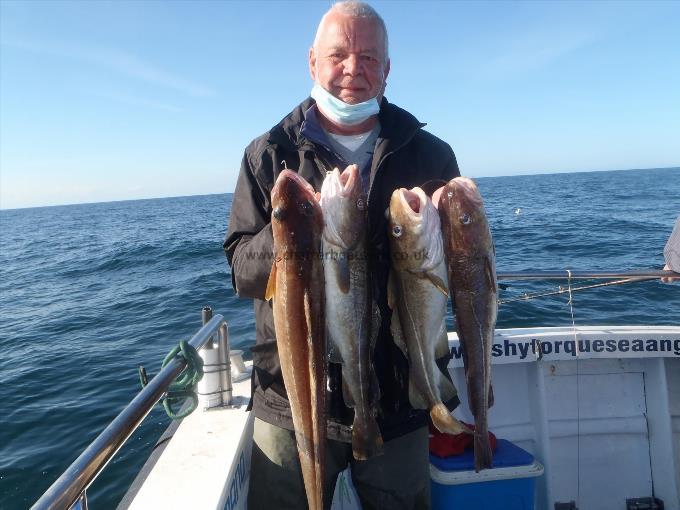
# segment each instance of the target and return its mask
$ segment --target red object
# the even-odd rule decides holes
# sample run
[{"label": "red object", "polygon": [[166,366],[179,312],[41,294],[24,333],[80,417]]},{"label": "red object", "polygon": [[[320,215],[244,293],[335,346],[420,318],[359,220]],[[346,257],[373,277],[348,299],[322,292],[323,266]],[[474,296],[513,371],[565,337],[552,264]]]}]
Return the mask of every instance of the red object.
[{"label": "red object", "polygon": [[[463,454],[465,450],[474,448],[474,437],[472,434],[462,433],[455,435],[440,432],[430,423],[430,432],[431,436],[429,442],[429,448],[431,453],[440,457],[445,457]],[[496,451],[497,441],[496,437],[493,433],[489,432],[489,438],[492,451]],[[471,429],[474,430],[474,425],[462,422]]]}]

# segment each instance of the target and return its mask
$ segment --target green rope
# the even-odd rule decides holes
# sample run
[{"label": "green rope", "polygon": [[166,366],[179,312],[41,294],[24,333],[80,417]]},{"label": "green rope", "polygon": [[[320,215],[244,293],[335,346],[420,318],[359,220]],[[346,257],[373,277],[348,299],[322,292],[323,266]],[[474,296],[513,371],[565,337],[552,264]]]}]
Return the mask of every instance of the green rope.
[{"label": "green rope", "polygon": [[[194,411],[198,404],[198,398],[194,388],[196,384],[203,376],[203,362],[195,348],[183,339],[179,344],[172,349],[165,358],[162,364],[161,369],[176,358],[178,355],[186,360],[186,366],[169,387],[162,401],[164,409],[169,417],[174,420],[182,419]],[[191,398],[191,403],[184,411],[178,412],[174,412],[173,405],[183,402],[187,398]],[[146,386],[146,374],[142,366],[140,368],[140,381],[143,387]]]}]

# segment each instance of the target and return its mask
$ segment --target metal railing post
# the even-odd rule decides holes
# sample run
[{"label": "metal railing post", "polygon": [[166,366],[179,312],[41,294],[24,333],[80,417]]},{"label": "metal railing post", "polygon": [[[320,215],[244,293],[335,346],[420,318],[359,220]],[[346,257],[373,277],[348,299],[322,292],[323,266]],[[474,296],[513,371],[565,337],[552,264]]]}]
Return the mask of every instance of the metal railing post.
[{"label": "metal railing post", "polygon": [[[201,313],[202,317],[202,324],[204,325],[212,319],[213,315],[213,310],[209,305],[205,305],[202,309]],[[204,347],[204,349],[211,349],[215,348],[212,335]]]},{"label": "metal railing post", "polygon": [[[156,404],[165,394],[169,386],[186,366],[185,360],[177,356],[152,379],[62,474],[31,508],[40,510],[55,509],[66,510],[80,497]],[[189,342],[195,349],[200,350],[218,330],[220,339],[224,338],[227,351],[228,350],[227,329],[223,316],[217,314],[193,336]],[[225,387],[229,389],[228,399],[231,400],[231,377]]]},{"label": "metal railing post", "polygon": [[220,373],[220,384],[222,392],[222,405],[231,405],[232,401],[232,384],[229,339],[228,332],[228,328],[226,323],[222,323],[219,328],[218,333],[218,354],[219,362],[224,369]]}]

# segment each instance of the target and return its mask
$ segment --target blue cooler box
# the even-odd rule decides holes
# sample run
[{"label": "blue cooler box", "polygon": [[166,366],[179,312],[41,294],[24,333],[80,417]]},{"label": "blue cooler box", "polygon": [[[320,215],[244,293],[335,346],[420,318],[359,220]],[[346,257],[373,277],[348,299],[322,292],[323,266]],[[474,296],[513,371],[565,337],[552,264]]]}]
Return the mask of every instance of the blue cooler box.
[{"label": "blue cooler box", "polygon": [[474,472],[474,456],[472,450],[467,450],[463,455],[441,458],[431,454],[430,459],[432,510],[534,510],[535,478],[543,474],[543,466],[529,453],[509,441],[499,439],[493,458],[493,469],[483,470],[478,473]]}]

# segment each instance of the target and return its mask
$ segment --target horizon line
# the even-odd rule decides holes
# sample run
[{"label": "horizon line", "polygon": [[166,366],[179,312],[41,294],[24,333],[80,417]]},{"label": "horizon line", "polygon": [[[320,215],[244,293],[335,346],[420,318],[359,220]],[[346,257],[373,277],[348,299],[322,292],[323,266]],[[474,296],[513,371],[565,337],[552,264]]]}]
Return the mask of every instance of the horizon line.
[{"label": "horizon line", "polygon": [[[56,207],[65,207],[81,205],[109,204],[116,203],[178,198],[200,197],[207,196],[226,195],[233,194],[234,190],[218,193],[201,193],[185,195],[177,195],[136,198],[112,200],[107,200],[91,202],[79,202],[56,204],[37,205],[3,208],[0,204],[0,211],[9,211]],[[511,177],[540,176],[570,173],[574,174],[589,173],[612,172],[646,171],[659,170],[669,170],[680,169],[680,165],[678,166],[621,169],[587,170],[571,171],[567,170],[539,173],[520,173],[501,175],[474,177],[476,176],[465,176],[474,179],[489,179]]]}]

